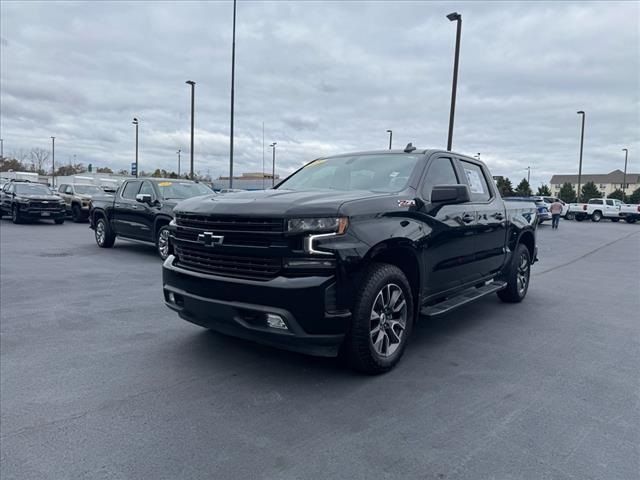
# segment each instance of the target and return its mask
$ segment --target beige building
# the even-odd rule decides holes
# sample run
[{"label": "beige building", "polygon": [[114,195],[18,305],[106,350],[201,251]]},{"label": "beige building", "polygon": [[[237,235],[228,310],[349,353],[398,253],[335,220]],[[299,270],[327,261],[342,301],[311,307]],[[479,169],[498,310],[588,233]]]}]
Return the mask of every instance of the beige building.
[{"label": "beige building", "polygon": [[[610,195],[614,190],[623,188],[624,172],[618,169],[606,174],[581,174],[581,186],[592,181],[604,196]],[[577,174],[574,175],[554,175],[550,181],[550,187],[553,195],[558,196],[561,188],[564,183],[571,183],[574,190],[577,190],[578,176]],[[625,192],[628,196],[636,189],[640,187],[640,173],[626,173],[626,185]]]}]

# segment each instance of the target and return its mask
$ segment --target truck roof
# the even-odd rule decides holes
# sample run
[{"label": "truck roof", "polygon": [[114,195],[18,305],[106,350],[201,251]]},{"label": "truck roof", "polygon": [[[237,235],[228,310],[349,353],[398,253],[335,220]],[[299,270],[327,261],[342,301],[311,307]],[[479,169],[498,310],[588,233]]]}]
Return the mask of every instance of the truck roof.
[{"label": "truck roof", "polygon": [[403,154],[412,155],[419,154],[424,155],[436,153],[442,153],[455,155],[475,162],[484,163],[476,158],[471,157],[467,155],[443,149],[435,149],[418,149],[408,152],[403,149],[378,150],[351,152],[325,156],[319,158],[335,158],[359,155],[388,154]]}]

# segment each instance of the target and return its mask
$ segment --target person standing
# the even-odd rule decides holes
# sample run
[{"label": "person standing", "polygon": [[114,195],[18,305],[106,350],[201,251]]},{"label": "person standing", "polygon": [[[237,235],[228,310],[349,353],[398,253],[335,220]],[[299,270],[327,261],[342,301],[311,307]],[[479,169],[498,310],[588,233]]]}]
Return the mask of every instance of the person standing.
[{"label": "person standing", "polygon": [[552,216],[552,229],[558,229],[560,217],[562,212],[563,206],[559,199],[555,199],[555,201],[551,204],[550,209]]}]

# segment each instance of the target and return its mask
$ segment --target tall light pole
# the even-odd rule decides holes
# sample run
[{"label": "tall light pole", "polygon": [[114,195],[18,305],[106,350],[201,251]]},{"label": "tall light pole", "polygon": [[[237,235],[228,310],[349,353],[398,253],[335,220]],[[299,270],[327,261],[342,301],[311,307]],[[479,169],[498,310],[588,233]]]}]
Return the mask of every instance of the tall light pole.
[{"label": "tall light pole", "polygon": [[385,131],[388,133],[389,133],[389,145],[388,149],[391,150],[392,148],[392,139],[393,131],[389,129]]},{"label": "tall light pole", "polygon": [[134,116],[132,123],[135,127],[135,157],[136,173],[135,177],[137,178],[139,173],[138,162],[138,136],[139,120],[135,117]]},{"label": "tall light pole", "polygon": [[52,143],[52,187],[55,187],[55,137],[51,135]]},{"label": "tall light pole", "polygon": [[452,143],[455,109],[457,85],[458,74],[459,56],[461,32],[461,27],[462,19],[461,14],[454,12],[446,16],[451,21],[457,21],[456,41],[455,50],[454,66],[452,86],[451,101],[449,125],[447,148],[449,152],[452,148]]},{"label": "tall light pole", "polygon": [[194,111],[195,85],[194,81],[189,80],[184,83],[191,85],[191,123],[190,158],[190,177],[192,181],[194,178]]},{"label": "tall light pole", "polygon": [[531,168],[529,165],[527,168],[528,173],[527,178],[527,182],[530,186],[530,176]]},{"label": "tall light pole", "polygon": [[269,146],[272,147],[272,188],[275,184],[275,166],[276,152],[276,148],[277,142],[274,142]]},{"label": "tall light pole", "polygon": [[628,149],[626,148],[624,148],[621,150],[625,152],[625,161],[624,172],[622,190],[624,195],[626,188],[626,181],[627,167],[628,153]]},{"label": "tall light pole", "polygon": [[231,83],[231,101],[230,124],[230,156],[229,163],[230,161],[229,174],[229,188],[233,188],[233,165],[234,143],[234,94],[235,72],[235,48],[236,26],[236,0],[233,1],[233,18],[232,41],[232,60]]},{"label": "tall light pole", "polygon": [[3,139],[0,138],[0,158],[4,158],[3,151]]},{"label": "tall light pole", "polygon": [[581,135],[580,142],[579,161],[578,181],[577,198],[577,202],[580,203],[581,195],[581,178],[583,155],[584,129],[585,127],[585,117],[586,115],[584,111],[578,111],[577,114],[582,116],[581,125]]},{"label": "tall light pole", "polygon": [[178,178],[180,178],[181,168],[181,150],[180,148],[177,152],[178,158]]}]

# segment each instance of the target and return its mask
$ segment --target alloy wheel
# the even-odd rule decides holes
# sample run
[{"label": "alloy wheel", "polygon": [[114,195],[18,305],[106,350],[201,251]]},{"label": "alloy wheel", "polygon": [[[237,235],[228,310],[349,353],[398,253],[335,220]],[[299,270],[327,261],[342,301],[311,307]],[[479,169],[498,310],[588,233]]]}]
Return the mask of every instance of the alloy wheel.
[{"label": "alloy wheel", "polygon": [[103,220],[99,220],[96,226],[96,229],[95,234],[98,245],[102,246],[104,244],[105,240],[106,233],[105,229],[105,225]]},{"label": "alloy wheel", "polygon": [[530,266],[528,257],[524,252],[520,256],[517,273],[517,282],[518,294],[523,295],[527,288],[529,280],[530,270]]},{"label": "alloy wheel", "polygon": [[407,324],[407,303],[402,289],[396,284],[391,283],[382,287],[376,296],[371,310],[370,319],[370,340],[374,350],[377,354],[383,357],[388,357],[394,354],[403,341],[403,337]]},{"label": "alloy wheel", "polygon": [[160,231],[158,238],[158,250],[160,255],[163,260],[167,258],[169,254],[169,230],[165,228]]}]

